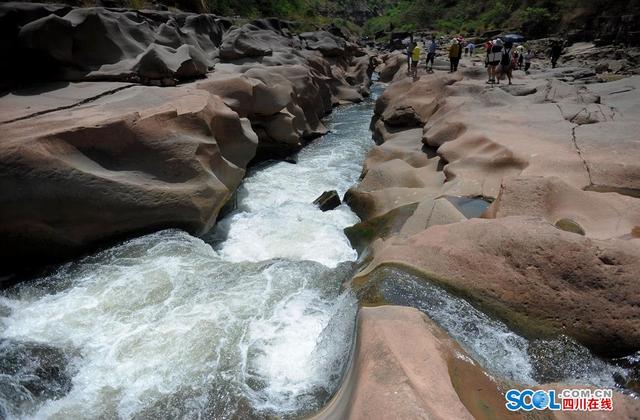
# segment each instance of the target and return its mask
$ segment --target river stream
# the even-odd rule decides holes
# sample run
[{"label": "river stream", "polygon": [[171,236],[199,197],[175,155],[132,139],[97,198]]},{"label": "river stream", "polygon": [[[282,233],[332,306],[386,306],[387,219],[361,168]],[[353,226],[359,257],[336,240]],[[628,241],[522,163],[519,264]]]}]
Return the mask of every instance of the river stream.
[{"label": "river stream", "polygon": [[[336,189],[341,197],[359,178],[365,153],[373,146],[369,124],[380,85],[374,85],[372,97],[360,104],[337,108],[327,120],[331,132],[300,151],[297,164],[282,162],[266,164],[252,170],[238,190],[236,208],[220,220],[212,232],[200,239],[178,230],[166,230],[139,237],[60,267],[45,277],[34,279],[4,291],[0,297],[0,417],[74,419],[114,418],[133,419],[297,417],[312,413],[324,405],[339,385],[352,348],[357,305],[355,294],[340,287],[352,275],[357,255],[342,230],[360,220],[345,204],[331,211],[322,212],[311,202],[323,192]],[[545,342],[530,342],[460,299],[400,271],[383,270],[380,288],[387,302],[418,307],[457,339],[491,374],[525,384],[562,380],[611,387],[620,369],[591,356],[586,349],[567,339]]]},{"label": "river stream", "polygon": [[338,386],[351,348],[357,304],[353,293],[340,291],[342,282],[350,275],[357,256],[342,230],[359,220],[346,204],[323,213],[311,202],[324,191],[336,189],[341,197],[359,178],[364,157],[373,144],[369,129],[376,89],[373,97],[360,104],[338,108],[326,120],[331,132],[300,151],[297,164],[281,162],[261,166],[249,174],[237,192],[237,208],[219,222],[213,232],[200,239],[174,229],[143,236],[58,268],[55,274],[23,284],[5,292],[1,299],[0,396],[4,416],[25,418],[218,418],[304,415],[321,407]]}]

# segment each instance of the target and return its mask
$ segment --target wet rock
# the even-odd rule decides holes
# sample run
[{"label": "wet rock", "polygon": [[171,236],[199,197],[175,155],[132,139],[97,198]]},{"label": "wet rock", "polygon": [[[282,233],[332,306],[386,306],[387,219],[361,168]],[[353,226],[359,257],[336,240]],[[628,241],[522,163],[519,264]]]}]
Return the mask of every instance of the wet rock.
[{"label": "wet rock", "polygon": [[[344,231],[352,247],[357,250],[359,254],[363,254],[369,245],[379,238],[384,239],[399,232],[406,222],[414,213],[418,205],[417,203],[412,203],[391,210],[383,215],[368,219],[346,228]],[[344,202],[348,202],[346,198]]]},{"label": "wet rock", "polygon": [[481,217],[486,210],[489,206],[490,202],[482,198],[472,197],[467,197],[445,196],[445,198],[455,206],[457,210],[467,218]]},{"label": "wet rock", "polygon": [[402,241],[388,241],[375,250],[373,261],[355,278],[365,282],[368,274],[373,268],[389,262],[406,264],[422,273],[427,281],[433,281],[462,294],[484,309],[499,316],[516,329],[532,335],[547,336],[563,333],[570,336],[598,353],[606,355],[626,354],[640,347],[640,328],[635,320],[640,314],[640,285],[634,280],[640,271],[640,249],[628,240],[598,240],[562,231],[542,219],[527,217],[506,217],[492,220],[472,219],[463,222],[431,227]]},{"label": "wet rock", "polygon": [[38,343],[27,343],[4,339],[0,343],[0,414],[4,408],[6,417],[18,416],[24,412],[24,406],[59,398],[67,394],[72,388],[71,370],[69,366],[70,361],[67,355],[61,349]]},{"label": "wet rock", "polygon": [[341,204],[341,200],[336,190],[332,190],[324,192],[317,198],[313,202],[313,204],[319,207],[323,212],[335,209],[337,207]]},{"label": "wet rock", "polygon": [[637,393],[640,392],[640,351],[636,352],[636,353],[620,358],[612,360],[614,364],[623,368],[626,370],[626,374],[620,374],[616,375],[616,383],[623,387],[631,390]]},{"label": "wet rock", "polygon": [[297,164],[298,162],[298,155],[296,154],[292,155],[290,155],[284,158],[283,161],[292,164]]},{"label": "wet rock", "polygon": [[394,306],[362,307],[359,312],[357,342],[351,367],[335,397],[330,402],[314,419],[348,418],[353,419],[392,418],[443,418],[470,419],[479,414],[499,417],[507,414],[503,399],[495,383],[482,370],[459,346],[422,313],[413,308]]}]

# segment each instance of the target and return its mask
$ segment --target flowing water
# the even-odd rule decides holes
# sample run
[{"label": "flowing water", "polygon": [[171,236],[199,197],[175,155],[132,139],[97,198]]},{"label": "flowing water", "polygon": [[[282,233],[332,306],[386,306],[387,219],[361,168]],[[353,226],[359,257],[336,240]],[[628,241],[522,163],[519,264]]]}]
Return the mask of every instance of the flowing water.
[{"label": "flowing water", "polygon": [[[177,230],[167,230],[136,238],[88,257],[59,267],[53,274],[14,287],[0,296],[0,418],[133,418],[237,418],[294,417],[308,414],[323,406],[338,386],[352,347],[357,301],[352,292],[340,290],[342,282],[350,276],[357,256],[342,231],[359,220],[345,205],[324,213],[310,203],[324,191],[335,189],[341,195],[358,180],[364,155],[373,144],[368,127],[378,86],[374,90],[374,97],[365,103],[337,109],[328,121],[332,132],[301,150],[297,165],[283,162],[263,166],[249,174],[237,192],[237,208],[220,221],[213,232],[200,239]],[[378,288],[387,302],[420,308],[453,337],[490,373],[524,384],[558,381],[614,387],[613,376],[625,376],[625,370],[593,357],[585,348],[567,338],[528,341],[464,301],[403,271],[387,269],[380,271]]]},{"label": "flowing water", "polygon": [[339,383],[351,348],[357,304],[352,292],[341,292],[341,283],[350,275],[356,256],[342,230],[359,220],[346,205],[324,213],[310,203],[325,190],[335,189],[342,196],[359,178],[365,153],[373,145],[368,128],[374,97],[361,104],[337,109],[328,120],[331,133],[307,146],[299,155],[298,164],[279,162],[250,173],[238,191],[238,206],[205,238],[199,239],[177,230],[167,230],[137,238],[57,269],[54,274],[18,286],[4,293],[0,301],[0,417],[41,418],[208,418],[295,416],[311,412],[325,403]]},{"label": "flowing water", "polygon": [[528,340],[509,329],[506,324],[490,317],[477,309],[464,299],[452,295],[440,287],[396,267],[385,267],[375,273],[373,281],[384,300],[388,303],[414,307],[422,311],[459,342],[464,349],[488,371],[493,374],[519,384],[531,385],[558,382],[580,385],[588,385],[611,388],[623,383],[631,371],[593,356],[588,349],[566,336],[547,340],[540,339]]}]

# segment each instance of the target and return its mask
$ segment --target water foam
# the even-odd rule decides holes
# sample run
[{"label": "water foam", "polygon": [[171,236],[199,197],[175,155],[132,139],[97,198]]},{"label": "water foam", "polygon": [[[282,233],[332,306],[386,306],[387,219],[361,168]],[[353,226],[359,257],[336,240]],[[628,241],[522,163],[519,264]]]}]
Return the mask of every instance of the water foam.
[{"label": "water foam", "polygon": [[[168,230],[140,237],[60,268],[52,275],[17,286],[0,297],[2,337],[9,346],[48,346],[63,353],[62,363],[68,363],[57,382],[64,385],[69,377],[72,384],[51,398],[34,398],[24,403],[13,401],[3,404],[9,418],[222,418],[302,415],[322,406],[338,384],[351,347],[357,305],[353,294],[339,291],[357,255],[350,246],[342,230],[359,219],[345,206],[324,213],[310,203],[325,190],[336,189],[342,194],[359,178],[363,156],[372,143],[367,129],[373,102],[337,110],[329,126],[335,131],[301,151],[298,164],[279,163],[250,174],[239,191],[239,208],[222,221],[207,240],[215,246],[177,230]],[[19,378],[13,376],[10,385],[20,385]],[[19,400],[18,392],[7,397]]]}]

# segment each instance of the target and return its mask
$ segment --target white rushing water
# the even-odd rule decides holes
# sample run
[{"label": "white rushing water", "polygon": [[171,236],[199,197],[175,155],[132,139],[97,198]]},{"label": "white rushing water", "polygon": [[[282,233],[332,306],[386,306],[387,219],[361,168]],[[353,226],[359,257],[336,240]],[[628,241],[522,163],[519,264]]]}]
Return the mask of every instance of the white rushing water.
[{"label": "white rushing water", "polygon": [[616,387],[615,376],[625,377],[628,373],[622,368],[611,364],[594,356],[583,346],[566,336],[550,340],[528,340],[512,331],[501,321],[490,317],[476,308],[464,299],[454,296],[435,284],[426,282],[418,277],[394,267],[386,267],[375,274],[380,294],[390,303],[415,307],[424,312],[461,344],[464,349],[489,372],[517,383],[529,385],[557,382],[580,385],[591,385],[599,387]]},{"label": "white rushing water", "polygon": [[60,268],[53,274],[6,291],[0,302],[0,400],[3,416],[25,418],[232,418],[300,415],[321,407],[338,385],[351,347],[357,304],[353,295],[340,289],[357,255],[348,242],[342,229],[359,221],[346,205],[324,213],[310,203],[325,190],[336,189],[341,196],[359,178],[363,157],[372,144],[368,126],[373,101],[336,110],[329,120],[330,134],[312,143],[299,154],[299,164],[277,163],[251,173],[238,191],[238,208],[219,223],[214,232],[202,240],[177,230],[167,230],[137,238]]}]

